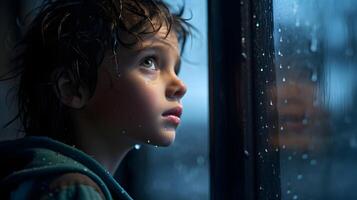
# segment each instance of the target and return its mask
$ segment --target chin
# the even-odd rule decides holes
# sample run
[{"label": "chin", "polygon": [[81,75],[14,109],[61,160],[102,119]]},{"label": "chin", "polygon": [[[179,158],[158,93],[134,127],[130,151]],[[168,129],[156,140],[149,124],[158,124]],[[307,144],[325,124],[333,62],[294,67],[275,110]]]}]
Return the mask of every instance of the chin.
[{"label": "chin", "polygon": [[165,131],[160,133],[158,137],[154,139],[152,144],[155,145],[165,147],[169,146],[174,143],[175,138],[176,134],[176,130],[172,130],[168,131]]}]

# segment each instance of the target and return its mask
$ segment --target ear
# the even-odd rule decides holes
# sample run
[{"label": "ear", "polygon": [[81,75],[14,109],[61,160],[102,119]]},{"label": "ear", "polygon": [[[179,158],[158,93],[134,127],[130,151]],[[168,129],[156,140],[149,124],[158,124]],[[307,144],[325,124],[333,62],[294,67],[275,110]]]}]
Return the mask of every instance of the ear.
[{"label": "ear", "polygon": [[83,108],[86,104],[89,98],[89,93],[84,86],[80,85],[77,89],[77,87],[70,73],[71,72],[63,72],[61,74],[57,80],[57,86],[56,90],[57,96],[62,103],[67,106],[73,108],[78,109]]}]

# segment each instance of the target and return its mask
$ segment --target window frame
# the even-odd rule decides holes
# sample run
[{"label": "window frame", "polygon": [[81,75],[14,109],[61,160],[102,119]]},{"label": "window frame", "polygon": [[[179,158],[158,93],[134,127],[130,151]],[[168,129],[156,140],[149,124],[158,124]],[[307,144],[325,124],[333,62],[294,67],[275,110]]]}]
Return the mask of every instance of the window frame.
[{"label": "window frame", "polygon": [[[281,199],[279,172],[279,147],[275,147],[269,141],[278,136],[278,115],[276,107],[276,98],[275,77],[272,0],[242,0],[238,1],[230,0],[225,1],[215,0],[209,0],[208,6],[209,34],[209,94],[210,116],[210,195],[212,200],[225,199],[243,199],[247,200],[260,199]],[[262,72],[260,66],[264,67]]]}]

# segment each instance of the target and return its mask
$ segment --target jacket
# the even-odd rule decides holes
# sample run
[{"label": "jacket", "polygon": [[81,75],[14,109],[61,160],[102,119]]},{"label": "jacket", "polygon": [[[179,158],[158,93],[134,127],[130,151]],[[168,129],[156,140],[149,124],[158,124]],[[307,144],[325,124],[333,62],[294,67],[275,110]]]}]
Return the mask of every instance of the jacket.
[{"label": "jacket", "polygon": [[73,147],[46,137],[30,136],[19,139],[0,142],[0,198],[13,200],[22,199],[31,199],[82,200],[86,199],[97,200],[106,199],[133,200],[112,176],[109,172],[104,169],[98,162],[83,152]]}]

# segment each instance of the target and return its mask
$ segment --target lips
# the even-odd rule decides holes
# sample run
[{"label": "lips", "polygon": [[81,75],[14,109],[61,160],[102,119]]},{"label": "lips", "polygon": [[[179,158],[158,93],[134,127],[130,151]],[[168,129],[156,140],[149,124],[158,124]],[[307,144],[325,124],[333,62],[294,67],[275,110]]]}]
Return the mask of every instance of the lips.
[{"label": "lips", "polygon": [[182,114],[182,110],[183,110],[181,106],[177,106],[179,107],[176,107],[167,111],[166,111],[161,115],[165,117],[166,116],[171,116],[169,115],[175,116],[179,118],[180,118]]},{"label": "lips", "polygon": [[175,124],[173,125],[177,126],[179,125],[181,120],[180,119],[182,112],[182,107],[178,106],[179,107],[176,107],[167,111],[165,111],[162,115],[166,121],[168,121],[170,123]]}]

